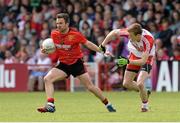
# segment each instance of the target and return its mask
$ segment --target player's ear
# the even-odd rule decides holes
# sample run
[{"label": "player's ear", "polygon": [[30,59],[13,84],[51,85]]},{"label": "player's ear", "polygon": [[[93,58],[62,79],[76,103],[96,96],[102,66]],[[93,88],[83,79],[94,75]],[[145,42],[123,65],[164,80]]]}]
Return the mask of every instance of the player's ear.
[{"label": "player's ear", "polygon": [[66,26],[69,27],[69,23],[66,23]]}]

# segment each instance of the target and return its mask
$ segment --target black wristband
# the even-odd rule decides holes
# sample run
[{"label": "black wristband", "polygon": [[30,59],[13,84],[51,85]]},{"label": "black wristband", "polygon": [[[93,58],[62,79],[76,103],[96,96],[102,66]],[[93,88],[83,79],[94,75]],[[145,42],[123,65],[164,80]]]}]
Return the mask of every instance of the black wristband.
[{"label": "black wristband", "polygon": [[101,46],[99,46],[104,53],[106,52],[106,50],[105,46],[99,45]]}]

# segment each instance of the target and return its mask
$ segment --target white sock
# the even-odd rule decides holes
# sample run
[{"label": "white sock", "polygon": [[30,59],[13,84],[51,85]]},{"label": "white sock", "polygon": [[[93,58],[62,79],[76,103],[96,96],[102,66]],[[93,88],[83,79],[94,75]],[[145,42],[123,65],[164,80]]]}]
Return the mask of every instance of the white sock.
[{"label": "white sock", "polygon": [[146,103],[142,103],[142,108],[144,108],[148,109],[148,102]]},{"label": "white sock", "polygon": [[55,106],[53,103],[49,102],[47,102],[47,105],[49,105],[53,107]]},{"label": "white sock", "polygon": [[109,101],[107,105],[106,103],[106,107],[110,105],[112,105]]}]

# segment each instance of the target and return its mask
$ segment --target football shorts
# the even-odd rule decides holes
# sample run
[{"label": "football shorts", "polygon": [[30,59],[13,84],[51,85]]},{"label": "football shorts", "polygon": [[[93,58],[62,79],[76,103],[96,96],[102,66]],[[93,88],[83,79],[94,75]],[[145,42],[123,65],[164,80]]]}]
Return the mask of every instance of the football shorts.
[{"label": "football shorts", "polygon": [[74,64],[70,65],[65,64],[61,62],[55,67],[65,72],[68,76],[68,78],[71,74],[72,75],[75,77],[83,74],[87,72],[86,67],[84,66],[84,62],[81,58],[77,60]]}]

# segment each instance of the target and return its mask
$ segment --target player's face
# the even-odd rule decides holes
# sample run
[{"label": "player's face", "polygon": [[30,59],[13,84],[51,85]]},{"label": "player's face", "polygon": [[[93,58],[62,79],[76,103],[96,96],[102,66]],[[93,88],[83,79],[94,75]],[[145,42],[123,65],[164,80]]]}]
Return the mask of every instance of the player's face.
[{"label": "player's face", "polygon": [[64,18],[57,18],[56,20],[56,24],[59,31],[63,33],[64,31],[65,33],[67,29],[68,31],[68,28],[69,24],[65,22]]},{"label": "player's face", "polygon": [[141,35],[137,34],[136,36],[133,32],[129,32],[129,36],[132,41],[135,41],[139,42],[141,38]]}]

